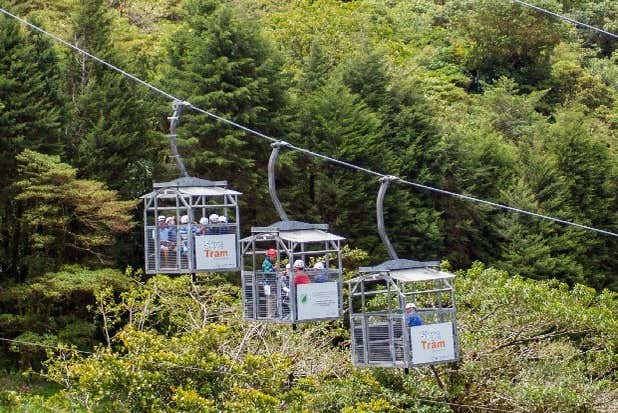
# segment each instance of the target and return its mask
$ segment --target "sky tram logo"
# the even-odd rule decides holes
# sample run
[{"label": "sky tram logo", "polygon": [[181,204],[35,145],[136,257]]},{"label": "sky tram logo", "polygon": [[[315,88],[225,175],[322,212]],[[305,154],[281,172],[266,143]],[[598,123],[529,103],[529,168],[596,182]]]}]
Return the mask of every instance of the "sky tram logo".
[{"label": "sky tram logo", "polygon": [[219,235],[211,235],[195,236],[196,266],[197,269],[218,269],[233,268],[237,266],[236,257],[236,236],[233,234],[223,234]]},{"label": "sky tram logo", "polygon": [[444,323],[428,324],[410,327],[410,332],[412,356],[412,364],[415,365],[445,361],[451,361],[456,359],[455,352],[453,325],[449,322]]},{"label": "sky tram logo", "polygon": [[206,258],[225,258],[229,257],[230,253],[228,249],[224,246],[223,242],[217,240],[209,241],[204,243],[204,247],[203,251]]},{"label": "sky tram logo", "polygon": [[428,331],[426,330],[421,333],[421,339],[420,341],[422,349],[431,351],[434,350],[440,350],[446,348],[446,340],[443,339],[439,331]]}]

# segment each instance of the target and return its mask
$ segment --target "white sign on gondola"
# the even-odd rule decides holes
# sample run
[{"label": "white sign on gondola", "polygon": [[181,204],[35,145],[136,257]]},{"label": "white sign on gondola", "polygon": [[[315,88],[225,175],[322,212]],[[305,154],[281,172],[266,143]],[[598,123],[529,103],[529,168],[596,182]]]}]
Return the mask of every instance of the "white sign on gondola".
[{"label": "white sign on gondola", "polygon": [[216,270],[220,269],[233,268],[237,267],[236,246],[236,234],[222,234],[220,235],[204,235],[195,237],[195,246],[196,270]]},{"label": "white sign on gondola", "polygon": [[339,317],[339,295],[337,282],[327,282],[323,283],[300,284],[296,286],[297,305],[298,315],[298,320],[316,319],[325,318],[335,318]]},{"label": "white sign on gondola", "polygon": [[412,355],[412,365],[447,361],[451,361],[455,359],[455,352],[453,336],[453,324],[449,322],[444,323],[430,324],[410,327],[410,331]]}]

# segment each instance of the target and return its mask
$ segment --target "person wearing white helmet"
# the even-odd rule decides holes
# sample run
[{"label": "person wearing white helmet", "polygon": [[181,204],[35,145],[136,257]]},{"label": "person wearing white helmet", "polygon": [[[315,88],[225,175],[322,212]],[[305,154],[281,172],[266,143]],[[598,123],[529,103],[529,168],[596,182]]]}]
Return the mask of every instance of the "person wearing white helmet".
[{"label": "person wearing white helmet", "polygon": [[189,216],[185,214],[180,217],[180,225],[178,230],[178,234],[180,238],[181,242],[181,253],[185,255],[188,251],[188,236],[190,232],[197,233],[198,229],[194,226],[190,226],[189,220]]},{"label": "person wearing white helmet", "polygon": [[201,217],[199,221],[199,227],[197,233],[199,235],[205,235],[207,231],[207,226],[209,222],[207,217]]},{"label": "person wearing white helmet", "polygon": [[228,220],[226,216],[220,214],[219,219],[217,223],[222,224],[219,229],[219,233],[224,234],[231,234],[235,233],[234,227],[230,225],[226,225],[228,224]]},{"label": "person wearing white helmet", "polygon": [[312,272],[316,275],[313,277],[313,281],[317,283],[327,282],[330,281],[330,280],[325,269],[324,263],[320,261],[319,261],[314,264]]},{"label": "person wearing white helmet", "polygon": [[418,326],[423,325],[423,321],[419,314],[416,312],[417,308],[415,304],[410,302],[405,305],[405,313],[406,324],[411,327],[414,326]]},{"label": "person wearing white helmet", "polygon": [[305,284],[310,284],[310,279],[308,275],[304,270],[306,265],[302,259],[297,259],[294,263],[294,285]]},{"label": "person wearing white helmet", "polygon": [[219,222],[219,215],[212,213],[214,214],[210,214],[208,218],[209,222],[209,226],[207,232],[207,234],[213,235],[215,234],[219,234],[220,232],[218,227],[216,226]]}]

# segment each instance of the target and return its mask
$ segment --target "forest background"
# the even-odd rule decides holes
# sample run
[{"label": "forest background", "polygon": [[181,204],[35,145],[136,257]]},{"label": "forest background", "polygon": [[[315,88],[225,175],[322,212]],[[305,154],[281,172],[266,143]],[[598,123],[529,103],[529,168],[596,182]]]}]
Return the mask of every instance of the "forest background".
[{"label": "forest background", "polygon": [[[459,199],[393,184],[385,202],[386,229],[400,257],[422,260],[441,259],[450,270],[461,270],[456,284],[462,361],[432,370],[415,368],[408,376],[392,370],[357,370],[350,366],[346,322],[302,326],[299,331],[243,323],[239,311],[238,276],[208,274],[197,285],[182,277],[144,277],[140,195],[150,191],[153,183],[178,178],[166,135],[171,101],[5,17],[0,18],[0,337],[39,344],[0,343],[2,378],[0,405],[8,411],[302,411],[474,411],[473,404],[509,411],[618,411],[618,301],[618,238],[490,208]],[[336,1],[216,0],[1,0],[1,6],[194,105],[293,144],[401,178],[618,233],[618,102],[618,42],[610,37],[577,28],[505,0]],[[288,214],[296,220],[329,223],[333,231],[347,237],[346,278],[359,266],[387,259],[375,226],[376,178],[284,150],[278,169],[278,192]],[[242,233],[277,220],[267,189],[268,143],[203,115],[186,110],[179,125],[179,148],[192,176],[226,181],[242,193]],[[618,2],[595,0],[542,0],[535,4],[617,33]],[[73,348],[57,352],[39,345]]]}]

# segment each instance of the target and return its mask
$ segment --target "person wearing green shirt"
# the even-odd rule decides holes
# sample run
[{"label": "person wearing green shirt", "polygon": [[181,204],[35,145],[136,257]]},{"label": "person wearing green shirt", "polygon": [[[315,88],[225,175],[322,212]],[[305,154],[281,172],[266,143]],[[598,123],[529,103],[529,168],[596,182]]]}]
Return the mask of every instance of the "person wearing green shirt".
[{"label": "person wearing green shirt", "polygon": [[262,281],[263,293],[266,299],[265,305],[266,305],[266,318],[274,318],[277,311],[277,292],[276,271],[277,251],[271,248],[266,251],[266,257],[262,264]]}]

